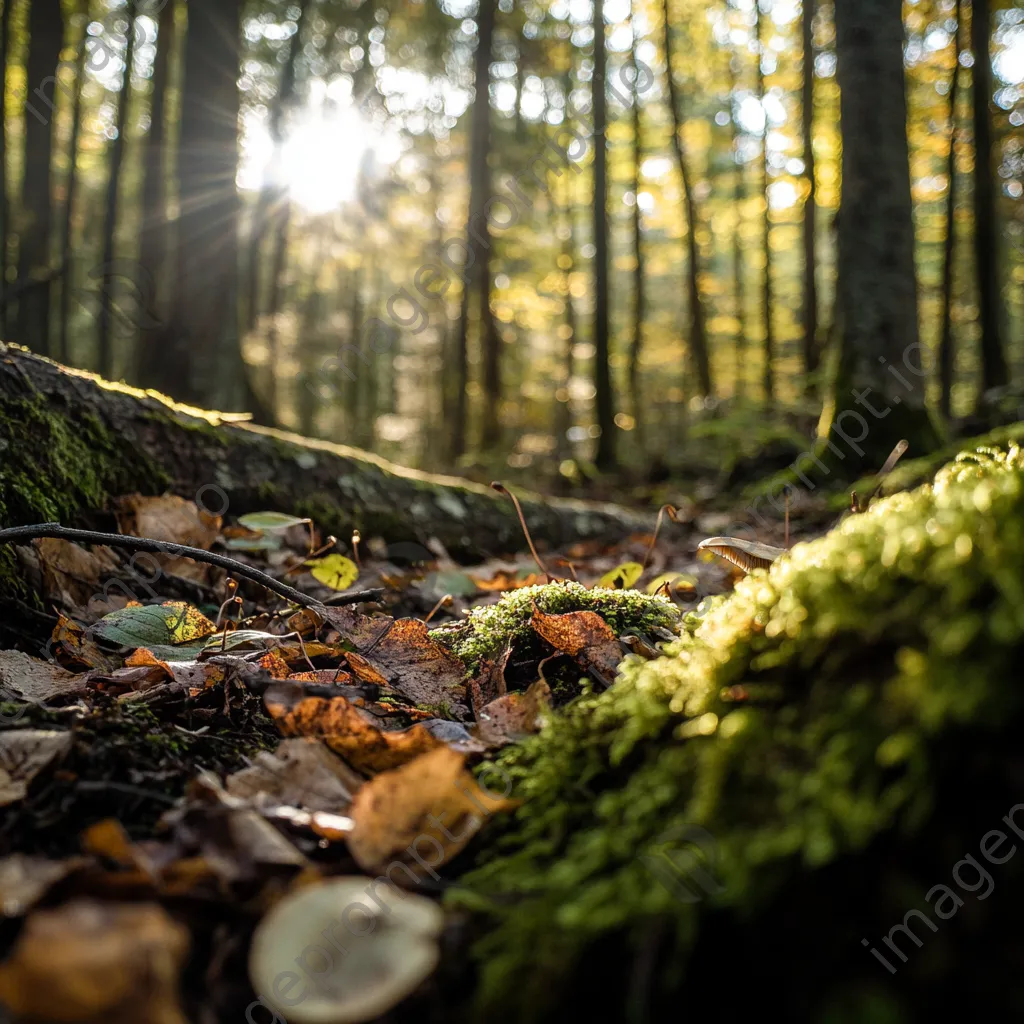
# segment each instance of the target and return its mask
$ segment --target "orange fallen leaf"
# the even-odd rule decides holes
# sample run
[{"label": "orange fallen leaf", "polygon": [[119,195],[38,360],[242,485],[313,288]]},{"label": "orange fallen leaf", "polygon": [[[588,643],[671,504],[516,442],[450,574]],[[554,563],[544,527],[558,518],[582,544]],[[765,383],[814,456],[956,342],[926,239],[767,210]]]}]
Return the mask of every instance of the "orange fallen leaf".
[{"label": "orange fallen leaf", "polygon": [[356,795],[349,813],[354,823],[348,842],[350,852],[361,868],[374,875],[385,872],[401,884],[404,880],[393,870],[396,865],[401,866],[409,882],[414,884],[429,875],[437,881],[440,877],[435,870],[463,849],[490,815],[517,807],[517,802],[484,791],[465,768],[463,756],[445,747],[424,754],[399,768],[378,775],[363,786]]},{"label": "orange fallen leaf", "polygon": [[538,574],[532,573],[525,577],[521,577],[516,570],[498,570],[492,578],[486,579],[470,574],[470,578],[479,590],[486,592],[501,592],[533,586],[544,581]]},{"label": "orange fallen leaf", "polygon": [[120,663],[119,659],[103,651],[86,633],[79,624],[58,612],[58,621],[52,633],[49,646],[60,663],[66,666],[75,666],[112,672]]},{"label": "orange fallen leaf", "polygon": [[576,611],[563,614],[545,614],[534,606],[531,624],[534,630],[557,650],[574,658],[583,669],[594,674],[606,685],[610,685],[624,656],[615,634],[601,616],[591,611]]},{"label": "orange fallen leaf", "polygon": [[542,679],[535,682],[527,690],[509,693],[487,704],[478,715],[479,726],[477,733],[480,739],[486,742],[501,745],[539,731],[542,712],[551,706],[551,692],[547,682]]},{"label": "orange fallen leaf", "polygon": [[320,738],[332,750],[358,771],[372,773],[394,768],[444,744],[421,725],[398,731],[383,731],[365,717],[363,713],[343,696],[331,698],[303,697],[293,687],[273,686],[266,691],[264,702],[268,713],[275,721],[282,735]]}]

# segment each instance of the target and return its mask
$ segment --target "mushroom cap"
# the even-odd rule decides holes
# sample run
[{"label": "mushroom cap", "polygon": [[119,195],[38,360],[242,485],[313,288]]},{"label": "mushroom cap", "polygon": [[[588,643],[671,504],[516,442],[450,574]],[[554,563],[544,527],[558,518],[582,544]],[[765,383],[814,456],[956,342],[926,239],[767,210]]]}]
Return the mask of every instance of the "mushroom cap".
[{"label": "mushroom cap", "polygon": [[412,992],[436,967],[439,957],[437,938],[443,927],[444,914],[431,899],[401,890],[384,879],[353,876],[333,879],[300,889],[284,898],[260,923],[254,935],[249,956],[249,975],[255,990],[291,1024],[355,1024],[381,1016]]}]

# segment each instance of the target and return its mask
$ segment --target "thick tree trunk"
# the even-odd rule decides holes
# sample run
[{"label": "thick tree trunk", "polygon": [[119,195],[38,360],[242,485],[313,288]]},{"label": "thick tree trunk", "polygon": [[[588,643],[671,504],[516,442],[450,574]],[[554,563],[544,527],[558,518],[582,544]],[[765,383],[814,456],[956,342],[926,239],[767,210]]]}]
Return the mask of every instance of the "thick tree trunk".
[{"label": "thick tree trunk", "polygon": [[82,33],[75,68],[74,92],[71,135],[69,143],[69,163],[65,191],[61,245],[62,275],[59,314],[59,329],[58,358],[65,363],[72,362],[70,355],[70,323],[72,288],[73,218],[79,183],[78,156],[83,114],[82,103],[88,53],[88,29],[90,0],[81,0],[80,11]]},{"label": "thick tree trunk", "polygon": [[21,286],[27,286],[19,295],[15,334],[18,341],[46,354],[49,348],[51,272],[50,263],[50,246],[52,222],[52,170],[53,122],[56,109],[56,76],[63,40],[63,19],[59,0],[33,0],[29,9],[29,50],[25,69],[28,83],[24,121],[24,164],[19,233],[20,238],[18,280]]},{"label": "thick tree trunk", "polygon": [[635,7],[631,4],[631,46],[630,55],[634,76],[631,101],[632,111],[633,153],[631,186],[634,199],[632,211],[632,237],[635,263],[633,277],[634,304],[632,341],[629,353],[628,378],[631,410],[634,420],[638,447],[644,451],[646,439],[646,425],[640,390],[640,362],[647,309],[646,292],[646,273],[643,244],[643,216],[639,200],[641,180],[641,165],[643,157],[642,116],[640,101],[640,66],[637,54],[638,33],[635,18]]},{"label": "thick tree trunk", "polygon": [[802,355],[804,372],[806,376],[805,389],[808,394],[814,393],[815,377],[819,363],[819,353],[817,341],[818,321],[818,305],[816,275],[816,195],[815,162],[813,146],[814,106],[814,62],[813,23],[816,6],[814,0],[804,0],[802,19],[803,52],[802,57],[802,128],[805,174],[808,184],[808,194],[804,204],[803,221],[804,282],[802,319],[803,335]]},{"label": "thick tree trunk", "polygon": [[732,238],[732,272],[736,326],[735,349],[734,353],[736,378],[734,392],[736,398],[741,399],[745,396],[746,370],[745,364],[746,352],[746,306],[744,260],[741,232],[743,222],[742,207],[746,198],[745,177],[745,166],[741,159],[740,134],[738,123],[737,78],[735,62],[739,61],[739,56],[732,56],[729,63],[730,78],[732,153],[734,164],[734,178],[733,201],[735,216]]},{"label": "thick tree trunk", "polygon": [[[479,484],[402,469],[358,450],[251,425],[218,422],[217,414],[202,414],[125,386],[104,384],[91,374],[67,370],[22,348],[0,345],[0,527],[56,520],[68,525],[96,520],[108,497],[135,491],[154,495],[169,490],[230,516],[266,509],[311,516],[323,531],[346,537],[356,527],[367,537],[380,536],[386,541],[424,544],[433,536],[453,554],[476,556],[520,550],[525,544],[511,502]],[[578,538],[618,538],[650,527],[649,517],[608,505],[540,498],[523,495],[524,511],[534,537],[556,544]]]},{"label": "thick tree trunk", "polygon": [[1007,384],[1008,375],[1003,338],[1004,312],[1000,288],[999,239],[996,205],[996,191],[992,168],[992,133],[991,124],[992,70],[990,50],[991,20],[989,0],[971,0],[971,46],[974,58],[972,69],[972,88],[974,132],[974,176],[975,257],[980,310],[982,375],[978,397],[978,406],[983,404],[986,391]]},{"label": "thick tree trunk", "polygon": [[[764,238],[764,257],[765,261],[762,298],[762,312],[765,330],[763,352],[764,357],[763,380],[764,395],[767,402],[771,403],[775,396],[774,366],[775,352],[775,342],[773,324],[773,310],[774,302],[772,272],[771,226],[771,211],[769,199],[769,184],[768,129],[767,112],[765,111],[762,154],[762,178],[761,189],[764,206],[763,234]],[[758,70],[757,78],[759,99],[763,105],[766,92],[764,70],[764,60],[766,49],[763,26],[764,15],[757,7],[756,20],[756,31]]]},{"label": "thick tree trunk", "polygon": [[164,384],[178,399],[222,408],[242,405],[247,396],[244,368],[241,359],[237,324],[239,203],[237,189],[239,93],[236,84],[240,63],[240,22],[243,0],[205,0],[189,4],[189,20],[185,54],[178,166],[180,197],[177,246],[177,289],[174,324],[168,338],[170,379]]},{"label": "thick tree trunk", "polygon": [[949,148],[947,162],[946,226],[943,253],[942,292],[942,322],[938,355],[940,392],[939,408],[944,421],[949,422],[952,409],[952,390],[955,366],[955,351],[952,320],[953,288],[953,268],[955,252],[955,221],[957,197],[956,147],[960,70],[959,56],[960,48],[961,4],[958,0],[955,12],[957,26],[953,41],[954,61],[949,90]]},{"label": "thick tree trunk", "polygon": [[168,96],[175,31],[176,0],[167,0],[160,13],[151,87],[150,123],[145,145],[142,191],[142,219],[140,235],[140,264],[150,289],[155,332],[145,334],[140,348],[137,372],[139,380],[146,387],[160,388],[165,386],[163,363],[165,348],[162,339],[167,307],[165,277],[170,246],[167,195]]},{"label": "thick tree trunk", "polygon": [[475,62],[475,95],[471,117],[471,135],[469,165],[470,193],[465,243],[467,250],[460,313],[456,341],[456,397],[454,421],[451,425],[450,456],[454,460],[465,453],[468,417],[468,355],[470,308],[475,299],[479,306],[480,340],[484,370],[483,442],[485,446],[496,444],[499,427],[497,406],[500,400],[500,345],[490,305],[491,276],[490,272],[491,242],[486,205],[491,196],[488,157],[490,149],[490,65],[492,57],[497,0],[481,0],[477,17],[478,41]]},{"label": "thick tree trunk", "polygon": [[836,5],[837,72],[841,95],[843,196],[838,221],[838,268],[837,309],[840,338],[839,368],[833,387],[829,450],[833,466],[846,476],[863,468],[878,468],[898,439],[907,438],[913,454],[922,454],[937,442],[925,405],[926,378],[919,338],[903,61],[903,25],[899,0],[861,0],[857,3]]},{"label": "thick tree trunk", "polygon": [[663,10],[666,63],[667,99],[670,109],[672,132],[672,145],[679,173],[687,223],[687,284],[690,312],[690,346],[697,375],[698,389],[702,397],[713,394],[712,379],[706,332],[704,308],[699,286],[700,270],[700,253],[697,241],[698,217],[682,138],[683,116],[680,111],[678,91],[674,78],[674,51],[672,27],[668,0],[664,0]]},{"label": "thick tree trunk", "polygon": [[599,431],[594,464],[601,470],[612,470],[616,464],[614,401],[610,367],[610,334],[609,317],[610,295],[609,274],[610,264],[608,220],[608,169],[606,64],[607,54],[603,0],[593,0],[594,70],[592,86],[595,148],[593,168],[594,180],[593,212],[594,276],[594,323],[593,334],[597,424]]},{"label": "thick tree trunk", "polygon": [[[112,276],[114,265],[116,233],[119,205],[119,194],[125,147],[124,142],[131,91],[131,79],[135,47],[136,7],[129,3],[126,28],[125,68],[120,89],[116,96],[115,137],[110,144],[110,157],[105,209],[101,271],[104,282]],[[98,369],[103,376],[116,379],[113,331],[112,304],[106,296],[101,303],[98,314]]]}]

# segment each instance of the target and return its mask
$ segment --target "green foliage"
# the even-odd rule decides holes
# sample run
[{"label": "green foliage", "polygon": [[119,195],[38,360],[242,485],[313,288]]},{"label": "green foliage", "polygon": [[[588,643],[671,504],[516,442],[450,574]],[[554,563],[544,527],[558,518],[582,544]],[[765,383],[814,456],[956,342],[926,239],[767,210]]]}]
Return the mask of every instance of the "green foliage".
[{"label": "green foliage", "polygon": [[[513,820],[492,828],[489,845],[452,899],[492,915],[494,929],[478,947],[487,1007],[542,1006],[599,939],[617,936],[625,957],[655,921],[665,921],[679,948],[677,964],[695,952],[707,913],[747,916],[770,901],[785,883],[819,869],[866,849],[882,835],[916,836],[935,816],[941,765],[964,728],[979,731],[983,748],[1018,734],[1023,701],[1017,680],[1024,639],[1024,452],[1016,448],[962,455],[927,486],[886,499],[740,582],[734,594],[720,600],[655,662],[630,656],[612,690],[582,698],[547,720],[541,734],[499,757],[523,805]],[[715,837],[717,890],[706,897],[706,909],[682,901],[652,878],[644,859],[657,855],[671,829],[696,825]],[[925,889],[895,901],[901,914]],[[493,626],[517,623],[507,612]],[[965,811],[947,806],[947,819]]]}]

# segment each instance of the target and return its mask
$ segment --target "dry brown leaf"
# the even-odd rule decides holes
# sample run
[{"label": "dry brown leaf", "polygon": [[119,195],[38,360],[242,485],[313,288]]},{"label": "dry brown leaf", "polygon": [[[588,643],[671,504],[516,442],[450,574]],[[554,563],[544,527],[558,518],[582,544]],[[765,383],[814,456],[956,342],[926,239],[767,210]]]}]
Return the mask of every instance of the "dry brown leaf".
[{"label": "dry brown leaf", "polygon": [[33,541],[44,578],[44,588],[47,598],[68,608],[83,608],[94,598],[98,598],[99,582],[102,577],[116,571],[119,567],[118,560],[110,548],[98,546],[90,550],[65,540],[53,538],[44,538]]},{"label": "dry brown leaf", "polygon": [[216,540],[221,527],[221,518],[200,510],[195,503],[174,495],[151,497],[135,494],[118,498],[115,503],[118,528],[122,534],[148,538],[159,541],[209,550]]},{"label": "dry brown leaf", "polygon": [[479,590],[486,592],[501,592],[533,586],[544,581],[538,574],[532,573],[524,578],[519,576],[517,570],[498,570],[492,578],[484,579],[470,573],[470,578]]},{"label": "dry brown leaf", "polygon": [[356,795],[349,813],[355,823],[347,844],[353,857],[362,869],[374,875],[386,872],[394,878],[394,865],[401,865],[410,880],[421,881],[428,875],[439,881],[436,870],[462,850],[491,814],[516,807],[518,802],[493,795],[482,789],[466,769],[463,756],[446,747],[422,755],[404,766],[378,775],[363,786]]},{"label": "dry brown leaf", "polygon": [[80,625],[62,614],[58,612],[58,623],[54,628],[48,648],[63,665],[96,669],[107,672],[112,671],[121,664],[120,659],[103,651],[86,633]]},{"label": "dry brown leaf", "polygon": [[496,745],[501,745],[539,731],[542,722],[541,713],[551,706],[551,691],[545,680],[538,680],[526,690],[509,693],[495,700],[482,709],[478,716],[479,726],[477,734],[481,740]]},{"label": "dry brown leaf", "polygon": [[380,672],[390,686],[411,704],[452,705],[454,717],[467,717],[469,709],[460,703],[465,699],[466,689],[463,681],[466,671],[464,663],[452,653],[429,637],[427,624],[417,619],[396,620],[385,636],[371,649],[362,651],[362,657]]},{"label": "dry brown leaf", "polygon": [[179,978],[189,947],[188,931],[169,917],[159,905],[100,904],[90,901],[77,901],[57,908],[36,911],[29,917],[10,959],[0,966],[0,998],[13,1013],[22,1018],[64,1024],[187,1024],[178,997]]},{"label": "dry brown leaf", "polygon": [[264,751],[257,755],[252,766],[230,775],[225,782],[227,792],[260,808],[284,805],[315,811],[346,812],[354,795],[364,780],[320,741],[306,738],[293,738],[282,741],[274,753]]},{"label": "dry brown leaf", "polygon": [[444,744],[420,724],[398,731],[383,731],[345,697],[323,698],[302,696],[294,687],[272,686],[264,695],[266,709],[284,736],[298,736],[322,739],[331,750],[342,756],[351,767],[361,772],[374,773],[394,768]]},{"label": "dry brown leaf", "polygon": [[57,665],[17,651],[0,651],[0,686],[9,691],[13,696],[33,702],[44,702],[52,698],[74,694],[83,689],[82,677],[69,672]]},{"label": "dry brown leaf", "polygon": [[563,614],[545,614],[534,606],[531,622],[533,629],[555,649],[574,658],[584,670],[592,673],[606,685],[611,685],[623,657],[623,652],[615,634],[601,616],[591,611],[576,611]]},{"label": "dry brown leaf", "polygon": [[0,808],[25,798],[32,780],[56,759],[65,755],[71,748],[74,739],[69,731],[25,729],[0,732]]},{"label": "dry brown leaf", "polygon": [[350,651],[345,657],[354,675],[363,683],[388,687],[388,681],[385,676],[364,658]]}]

